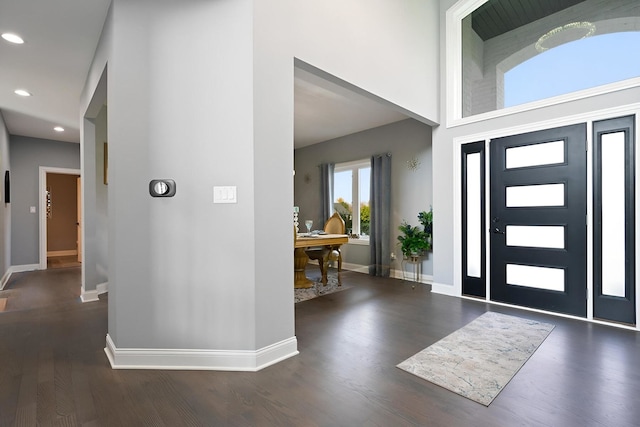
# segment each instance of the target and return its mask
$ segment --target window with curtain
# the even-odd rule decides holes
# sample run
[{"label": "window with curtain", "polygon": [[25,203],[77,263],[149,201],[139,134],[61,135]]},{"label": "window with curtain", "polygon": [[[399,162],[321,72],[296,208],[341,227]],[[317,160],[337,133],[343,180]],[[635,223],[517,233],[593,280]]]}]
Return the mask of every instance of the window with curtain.
[{"label": "window with curtain", "polygon": [[369,159],[351,162],[335,164],[334,175],[334,208],[342,217],[345,221],[347,233],[359,235],[361,239],[368,239],[370,222],[370,187],[371,163]]}]

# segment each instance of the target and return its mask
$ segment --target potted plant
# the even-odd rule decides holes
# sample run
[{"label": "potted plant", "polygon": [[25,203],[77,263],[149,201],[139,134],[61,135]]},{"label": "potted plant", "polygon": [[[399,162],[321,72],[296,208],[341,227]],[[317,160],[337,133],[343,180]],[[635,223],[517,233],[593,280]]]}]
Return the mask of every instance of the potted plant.
[{"label": "potted plant", "polygon": [[423,227],[425,232],[427,236],[427,239],[429,243],[429,248],[426,250],[431,250],[432,248],[433,221],[433,211],[431,207],[430,211],[423,211],[418,214],[419,221]]},{"label": "potted plant", "polygon": [[403,233],[397,237],[404,257],[407,258],[416,258],[423,255],[432,248],[432,221],[433,215],[431,209],[429,212],[423,211],[418,214],[418,218],[422,226],[412,226],[404,220],[398,228]]}]

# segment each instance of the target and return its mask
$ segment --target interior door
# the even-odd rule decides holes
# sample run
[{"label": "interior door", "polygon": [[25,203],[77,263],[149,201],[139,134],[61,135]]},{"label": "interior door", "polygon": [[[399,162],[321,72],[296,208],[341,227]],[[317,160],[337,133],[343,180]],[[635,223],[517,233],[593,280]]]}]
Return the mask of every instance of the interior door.
[{"label": "interior door", "polygon": [[586,145],[586,123],[490,140],[490,147],[490,262],[490,291],[492,300],[539,309],[586,317]]}]

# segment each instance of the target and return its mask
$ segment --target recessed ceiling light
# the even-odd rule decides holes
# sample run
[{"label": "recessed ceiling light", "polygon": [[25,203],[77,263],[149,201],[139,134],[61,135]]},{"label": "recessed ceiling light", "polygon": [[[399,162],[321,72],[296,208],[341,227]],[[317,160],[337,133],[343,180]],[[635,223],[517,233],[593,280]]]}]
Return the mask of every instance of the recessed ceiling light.
[{"label": "recessed ceiling light", "polygon": [[33,95],[29,92],[23,89],[18,89],[13,92],[19,96],[28,97]]},{"label": "recessed ceiling light", "polygon": [[15,34],[11,33],[2,33],[2,38],[9,42],[16,44],[23,44],[24,40],[19,36]]},{"label": "recessed ceiling light", "polygon": [[56,126],[55,128],[54,126],[54,130],[57,132],[63,132],[64,130],[64,128],[60,126]]}]

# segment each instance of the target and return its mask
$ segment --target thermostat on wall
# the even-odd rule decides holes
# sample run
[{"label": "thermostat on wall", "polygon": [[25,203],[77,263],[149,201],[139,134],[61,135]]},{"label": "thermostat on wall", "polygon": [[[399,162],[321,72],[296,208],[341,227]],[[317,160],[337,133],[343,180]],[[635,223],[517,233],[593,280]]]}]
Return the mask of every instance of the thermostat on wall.
[{"label": "thermostat on wall", "polygon": [[149,192],[152,197],[173,197],[176,192],[176,184],[174,180],[168,179],[158,179],[154,180],[151,180],[149,184]]}]

